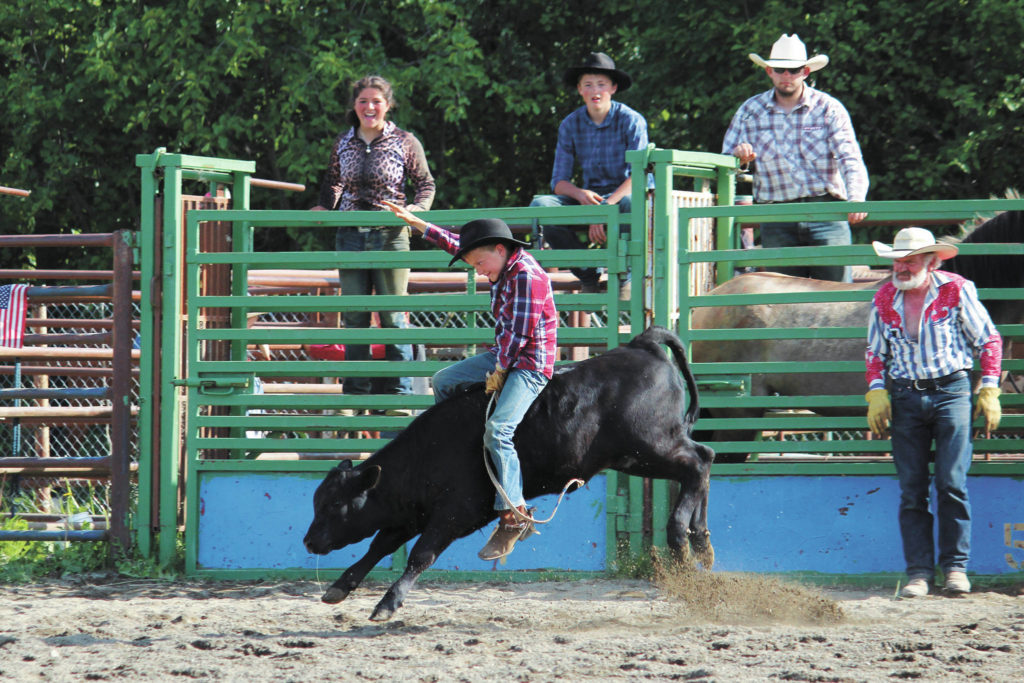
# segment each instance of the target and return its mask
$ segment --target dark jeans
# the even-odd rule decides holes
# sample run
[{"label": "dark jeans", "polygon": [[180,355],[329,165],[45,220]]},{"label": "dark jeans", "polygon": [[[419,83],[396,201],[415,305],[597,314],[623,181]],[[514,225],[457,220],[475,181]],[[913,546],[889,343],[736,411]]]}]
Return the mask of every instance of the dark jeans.
[{"label": "dark jeans", "polygon": [[[589,239],[583,239],[587,234],[585,229],[554,225],[544,225],[544,240],[554,249],[586,249],[589,244]],[[529,206],[536,207],[576,206],[580,204],[573,198],[563,195],[550,195],[536,195]],[[599,279],[599,271],[595,268],[570,268],[571,272],[584,284],[594,288],[597,284]],[[620,214],[628,214],[631,210],[631,197],[627,194],[618,203]],[[620,228],[623,234],[628,235],[631,227],[623,224]],[[624,282],[629,282],[629,274],[627,273]],[[605,198],[611,193],[602,194]]]},{"label": "dark jeans", "polygon": [[972,460],[970,380],[966,372],[961,372],[959,377],[942,386],[922,391],[894,380],[891,387],[892,405],[892,451],[900,486],[899,523],[908,577],[932,579],[935,561],[933,517],[930,507],[931,475],[929,471],[932,439],[935,443],[934,466],[935,506],[938,525],[938,563],[944,573],[953,570],[964,571],[969,560],[971,533],[970,507],[967,490],[967,473]]},{"label": "dark jeans", "polygon": [[[395,269],[339,269],[339,276],[342,295],[371,295],[374,291],[381,295],[406,295],[409,275],[409,268]],[[409,227],[370,228],[340,227],[336,234],[336,251],[409,251]],[[396,394],[412,394],[411,378],[405,377],[351,377],[345,379],[344,391],[349,394],[370,394],[372,387],[377,393]],[[379,311],[381,328],[406,328],[408,325],[405,312]],[[409,361],[413,360],[411,344],[396,345],[388,344],[385,348],[385,359],[391,361]],[[371,312],[344,312],[345,327],[353,329],[370,328]],[[366,345],[346,344],[346,360],[361,361],[370,359],[370,347]]]},{"label": "dark jeans", "polygon": [[[845,221],[826,222],[802,222],[766,223],[761,225],[761,243],[764,248],[776,248],[800,246],[850,245],[852,241],[849,223]],[[770,267],[772,271],[795,276],[852,283],[852,270],[849,266],[807,265],[808,266]],[[826,196],[821,198],[812,198],[797,201],[835,201],[832,197]]]}]

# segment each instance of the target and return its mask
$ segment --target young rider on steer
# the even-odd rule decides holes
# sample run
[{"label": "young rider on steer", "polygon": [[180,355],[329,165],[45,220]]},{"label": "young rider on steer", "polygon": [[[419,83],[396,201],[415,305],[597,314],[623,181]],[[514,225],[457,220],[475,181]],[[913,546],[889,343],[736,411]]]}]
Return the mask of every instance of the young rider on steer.
[{"label": "young rider on steer", "polygon": [[500,494],[496,496],[495,509],[501,511],[497,527],[478,556],[487,561],[509,555],[517,542],[533,532],[532,524],[527,520],[519,461],[513,442],[516,427],[553,374],[557,337],[557,319],[550,279],[531,254],[525,250],[526,244],[514,238],[508,226],[499,219],[476,219],[465,224],[458,235],[423,220],[399,205],[384,200],[383,205],[408,224],[423,233],[424,238],[453,255],[450,265],[461,259],[474,268],[477,274],[485,275],[491,283],[491,310],[495,318],[495,345],[488,351],[446,367],[433,376],[435,400],[441,402],[462,385],[486,381],[487,392],[499,391],[493,412],[486,421],[484,443],[497,470],[498,480],[518,514],[510,508]]}]

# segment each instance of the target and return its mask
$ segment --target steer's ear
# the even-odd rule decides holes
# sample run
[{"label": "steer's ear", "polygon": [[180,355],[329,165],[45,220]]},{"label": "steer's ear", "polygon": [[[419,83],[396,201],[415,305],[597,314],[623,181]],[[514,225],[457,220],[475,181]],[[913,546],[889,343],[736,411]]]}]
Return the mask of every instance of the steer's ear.
[{"label": "steer's ear", "polygon": [[381,470],[379,466],[374,465],[369,467],[360,468],[358,473],[357,484],[361,490],[369,490],[375,487],[379,481]]}]

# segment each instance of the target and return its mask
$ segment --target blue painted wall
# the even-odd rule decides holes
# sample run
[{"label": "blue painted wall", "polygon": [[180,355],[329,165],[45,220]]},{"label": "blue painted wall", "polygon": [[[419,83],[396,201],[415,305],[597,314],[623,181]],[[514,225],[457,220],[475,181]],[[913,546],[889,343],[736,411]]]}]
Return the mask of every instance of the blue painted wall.
[{"label": "blue painted wall", "polygon": [[[234,569],[337,568],[350,566],[367,551],[370,539],[320,557],[308,553],[301,542],[312,519],[314,491],[324,475],[319,473],[200,473],[197,565],[201,569]],[[381,567],[390,568],[392,560],[388,557],[380,563]]]},{"label": "blue painted wall", "polygon": [[[754,572],[820,572],[830,574],[900,573],[904,567],[897,523],[898,487],[894,476],[717,476],[712,479],[709,518],[718,570]],[[369,540],[318,558],[307,553],[300,542],[312,517],[312,495],[323,475],[319,473],[232,473],[200,472],[198,569],[238,569],[345,568],[365,553]],[[582,571],[607,570],[606,484],[604,474],[593,479],[585,489],[568,495],[553,522],[541,528],[541,534],[521,543],[504,564],[481,562],[475,555],[490,533],[489,527],[456,542],[440,558],[433,568],[460,571],[518,570],[555,568]],[[1009,477],[970,477],[969,486],[974,522],[970,571],[982,574],[1002,574],[1024,570],[1024,482]],[[540,518],[550,515],[555,496],[535,500]],[[391,567],[390,557],[377,566]]]},{"label": "blue painted wall", "polygon": [[[716,569],[727,571],[768,572],[812,571],[833,574],[854,574],[903,571],[905,567],[897,520],[899,493],[895,477],[871,476],[824,477],[798,476],[748,477],[726,476],[712,479],[709,513],[709,524],[716,553]],[[972,508],[972,559],[968,571],[983,574],[999,574],[1018,571],[1007,557],[1024,568],[1024,549],[1006,545],[1006,524],[1024,523],[1024,482],[1009,477],[969,477],[968,489]],[[1024,542],[1024,532],[1016,535]]]},{"label": "blue painted wall", "polygon": [[[313,515],[313,493],[323,477],[323,473],[227,473],[201,472],[198,488],[200,499],[197,564],[199,569],[280,569],[303,568],[337,569],[349,566],[365,553],[370,539],[318,558],[305,550],[301,542]],[[432,568],[468,571],[559,568],[581,571],[600,571],[606,569],[605,475],[597,475],[582,489],[566,496],[553,522],[540,528],[541,534],[521,543],[504,564],[480,561],[475,555],[489,537],[490,527],[455,542]],[[529,503],[538,507],[537,516],[544,519],[551,514],[557,496],[545,496]],[[386,558],[377,567],[391,568],[391,558]]]}]

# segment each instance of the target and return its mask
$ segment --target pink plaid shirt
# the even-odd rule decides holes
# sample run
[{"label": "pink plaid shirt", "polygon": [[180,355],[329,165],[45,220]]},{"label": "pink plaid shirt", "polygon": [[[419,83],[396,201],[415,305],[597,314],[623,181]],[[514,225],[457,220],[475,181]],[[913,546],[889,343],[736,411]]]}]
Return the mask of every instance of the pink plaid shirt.
[{"label": "pink plaid shirt", "polygon": [[[502,368],[515,368],[541,371],[548,379],[552,378],[556,355],[558,319],[554,304],[550,279],[531,254],[521,248],[516,248],[509,257],[503,273],[497,282],[491,284],[491,310],[496,320],[494,350]],[[424,233],[424,238],[453,255],[459,250],[459,235],[429,223]]]}]

